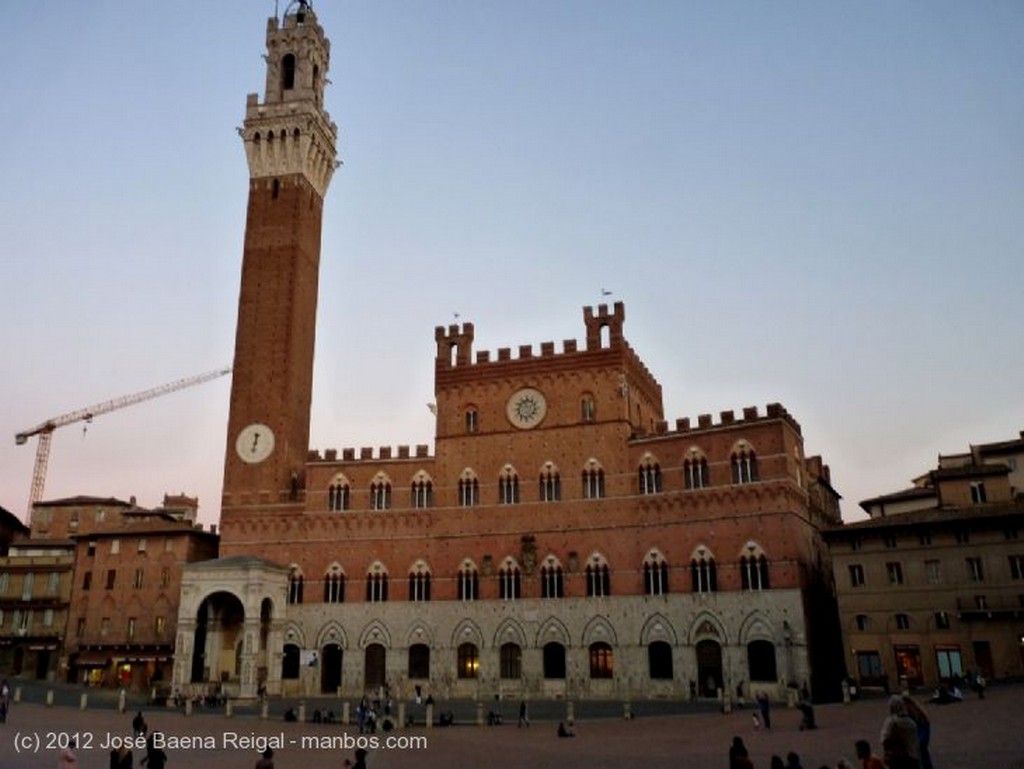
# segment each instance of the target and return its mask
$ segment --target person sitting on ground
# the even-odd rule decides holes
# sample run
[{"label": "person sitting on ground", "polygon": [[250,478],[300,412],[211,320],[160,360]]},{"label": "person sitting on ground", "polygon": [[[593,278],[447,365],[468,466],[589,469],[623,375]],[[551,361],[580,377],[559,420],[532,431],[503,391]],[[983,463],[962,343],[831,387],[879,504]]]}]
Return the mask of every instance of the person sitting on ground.
[{"label": "person sitting on ground", "polygon": [[574,731],[563,722],[559,722],[557,730],[557,734],[559,738],[566,738],[575,736]]},{"label": "person sitting on ground", "polygon": [[749,758],[749,753],[741,737],[735,736],[729,749],[729,769],[753,769],[752,763]]},{"label": "person sitting on ground", "polygon": [[860,762],[861,769],[885,769],[883,762],[878,756],[872,753],[869,742],[863,739],[855,741],[855,753]]},{"label": "person sitting on ground", "polygon": [[298,721],[296,711],[292,708],[288,708],[284,714],[284,720],[287,722],[294,722]]}]

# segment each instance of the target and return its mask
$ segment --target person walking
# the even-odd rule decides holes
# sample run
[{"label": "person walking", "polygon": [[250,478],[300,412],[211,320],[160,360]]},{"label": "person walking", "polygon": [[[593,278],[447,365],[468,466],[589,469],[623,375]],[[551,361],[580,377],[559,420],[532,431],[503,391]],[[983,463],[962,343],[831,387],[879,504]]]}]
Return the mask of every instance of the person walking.
[{"label": "person walking", "polygon": [[526,700],[522,700],[519,707],[518,727],[529,726],[529,722],[527,714],[527,705],[525,701]]},{"label": "person walking", "polygon": [[272,749],[268,747],[263,753],[261,759],[256,762],[255,769],[274,769],[274,765],[273,756],[274,754]]},{"label": "person walking", "polygon": [[757,707],[758,707],[763,725],[766,730],[770,730],[771,726],[771,721],[770,712],[771,706],[769,697],[764,691],[760,691],[756,696]]},{"label": "person walking", "polygon": [[920,769],[920,745],[917,734],[917,724],[908,716],[906,705],[901,695],[892,695],[889,700],[889,715],[883,722],[880,738],[883,747],[885,764],[891,769]]},{"label": "person walking", "polygon": [[921,769],[933,769],[929,748],[931,733],[931,726],[929,718],[923,709],[914,699],[907,695],[902,696],[907,714],[915,723],[917,731]]},{"label": "person walking", "polygon": [[167,761],[167,756],[165,752],[156,746],[156,733],[150,733],[146,742],[146,754],[141,761],[141,764],[149,769],[165,769]]}]

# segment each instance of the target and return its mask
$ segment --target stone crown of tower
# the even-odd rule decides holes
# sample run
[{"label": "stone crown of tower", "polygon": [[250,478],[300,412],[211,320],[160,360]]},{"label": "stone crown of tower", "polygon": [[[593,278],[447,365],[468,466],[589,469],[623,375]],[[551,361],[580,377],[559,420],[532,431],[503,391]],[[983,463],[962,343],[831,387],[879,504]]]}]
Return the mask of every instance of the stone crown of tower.
[{"label": "stone crown of tower", "polygon": [[330,45],[314,13],[306,2],[291,4],[280,21],[275,17],[268,19],[266,37],[266,83],[263,101],[254,93],[248,95],[244,125],[240,131],[245,147],[250,176],[254,179],[299,174],[307,178],[322,199],[338,164],[336,153],[337,127],[323,107],[323,95],[329,63]]}]

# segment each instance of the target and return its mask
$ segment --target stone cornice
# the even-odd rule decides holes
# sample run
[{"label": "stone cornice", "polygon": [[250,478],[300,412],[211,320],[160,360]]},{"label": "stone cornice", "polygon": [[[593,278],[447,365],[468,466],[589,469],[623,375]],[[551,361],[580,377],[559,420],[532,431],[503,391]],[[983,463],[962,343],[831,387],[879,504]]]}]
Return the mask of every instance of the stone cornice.
[{"label": "stone cornice", "polygon": [[241,131],[251,179],[298,174],[303,175],[323,199],[337,164],[336,151],[337,128],[325,112],[309,103],[297,102],[269,105],[259,103],[255,94],[249,96],[244,125]]}]

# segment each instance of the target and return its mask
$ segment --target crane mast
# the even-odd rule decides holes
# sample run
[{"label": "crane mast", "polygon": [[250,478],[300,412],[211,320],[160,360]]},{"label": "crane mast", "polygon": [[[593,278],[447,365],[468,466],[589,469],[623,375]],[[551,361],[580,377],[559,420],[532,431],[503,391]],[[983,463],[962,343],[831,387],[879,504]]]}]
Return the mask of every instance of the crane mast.
[{"label": "crane mast", "polygon": [[29,499],[29,508],[42,499],[45,483],[53,432],[58,428],[81,421],[91,422],[94,417],[210,381],[231,373],[231,367],[225,367],[197,375],[183,378],[145,390],[111,399],[49,419],[34,427],[16,434],[15,439],[17,445],[24,445],[31,436],[38,436],[37,447]]}]

